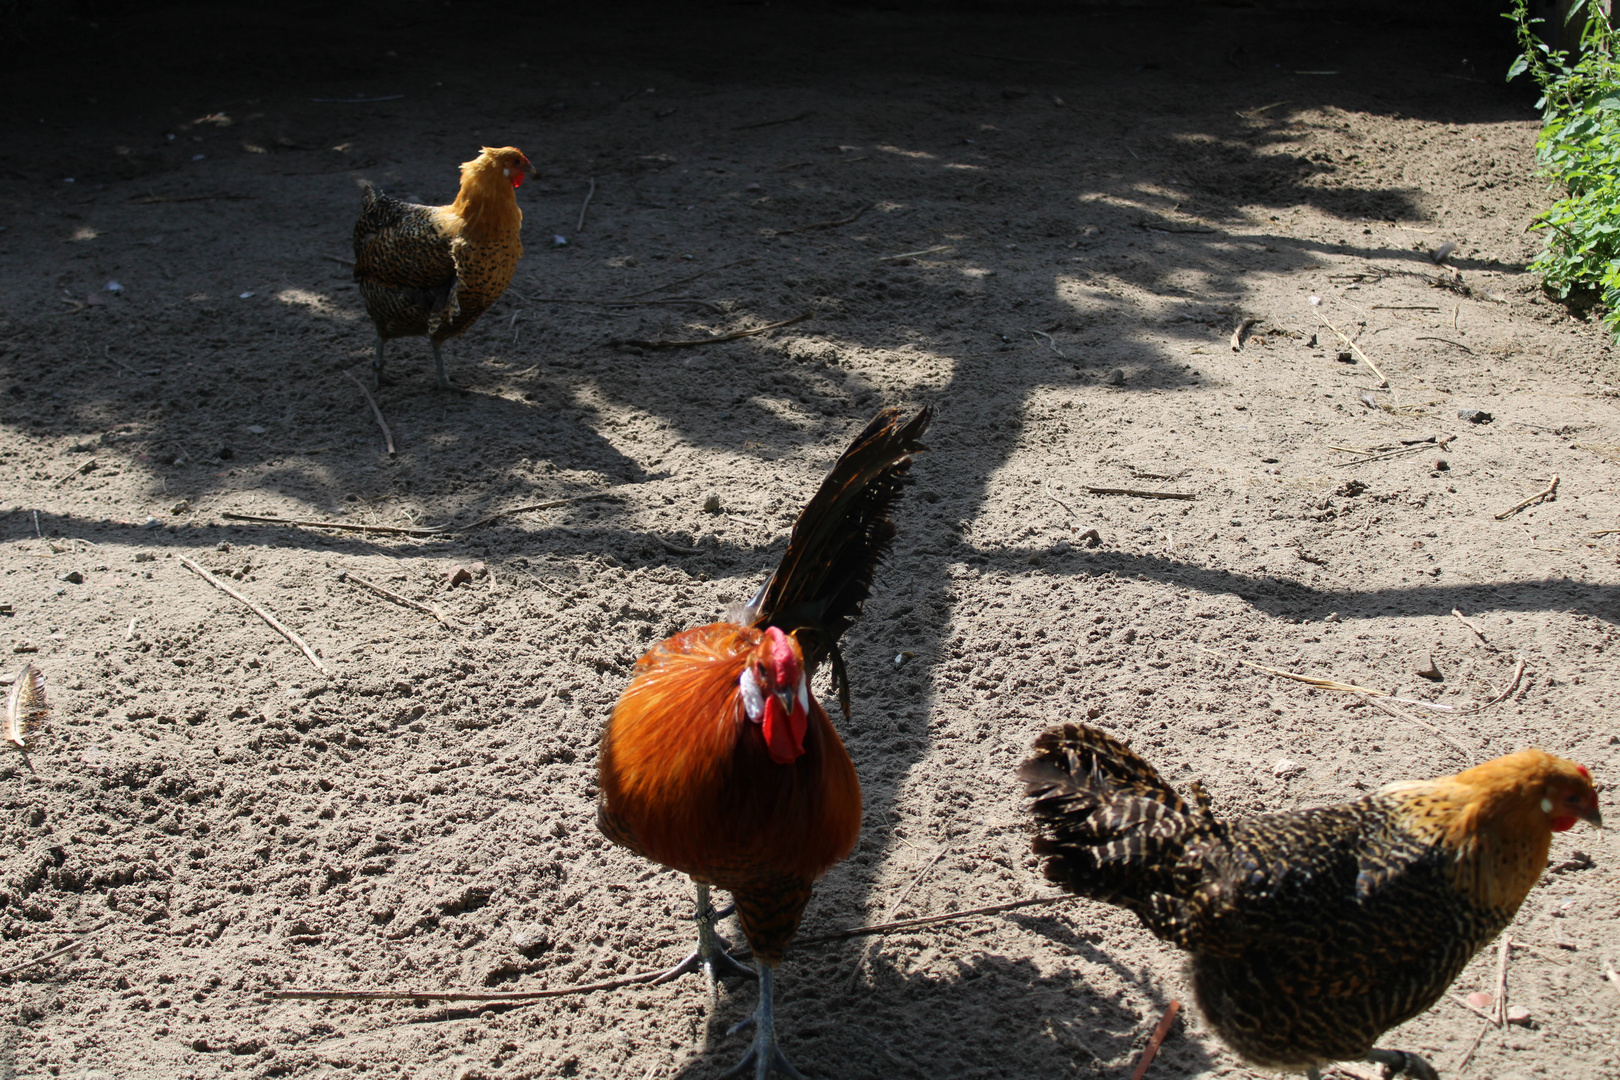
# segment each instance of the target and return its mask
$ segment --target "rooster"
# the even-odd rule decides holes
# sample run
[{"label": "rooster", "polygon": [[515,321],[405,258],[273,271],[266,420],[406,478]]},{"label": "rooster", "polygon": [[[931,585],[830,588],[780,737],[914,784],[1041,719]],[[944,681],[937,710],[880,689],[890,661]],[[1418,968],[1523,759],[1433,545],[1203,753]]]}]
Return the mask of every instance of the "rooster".
[{"label": "rooster", "polygon": [[354,228],[355,277],[377,332],[374,372],[378,389],[384,383],[385,341],[398,337],[427,335],[434,353],[439,388],[449,389],[441,348],[442,342],[464,331],[498,300],[510,283],[522,251],[520,232],[522,217],[514,192],[533,169],[525,155],[514,147],[484,148],[478,157],[461,165],[461,185],[455,201],[446,206],[423,206],[397,200],[364,186],[362,212]]},{"label": "rooster", "polygon": [[1045,857],[1045,875],[1069,892],[1124,907],[1157,936],[1189,952],[1194,993],[1210,1025],[1241,1056],[1262,1067],[1305,1071],[1314,1080],[1326,1062],[1361,1058],[1383,1065],[1385,1078],[1404,1073],[1419,1080],[1438,1080],[1432,1066],[1415,1054],[1372,1046],[1384,1032],[1430,1008],[1479,949],[1505,928],[1545,868],[1552,834],[1584,820],[1601,826],[1596,790],[1586,767],[1532,748],[1501,757],[1453,776],[1396,783],[1346,804],[1224,821],[1214,816],[1208,794],[1194,781],[1190,805],[1124,744],[1091,727],[1069,724],[1047,729],[1019,773],[1034,801],[1035,853]]},{"label": "rooster", "polygon": [[772,1013],[773,973],[794,935],[816,880],[854,849],[862,817],[860,786],[853,765],[825,710],[809,690],[818,665],[828,661],[843,713],[849,715],[848,679],[837,643],[870,594],[874,571],[897,531],[889,513],[908,478],[911,462],[932,414],[926,407],[905,424],[895,409],[881,412],[846,450],[799,517],[780,564],[749,604],[731,613],[731,619],[687,630],[658,644],[639,660],[602,736],[599,760],[599,827],[611,840],[644,857],[693,877],[697,893],[698,949],[664,977],[702,969],[713,993],[716,967],[753,976],[723,950],[713,930],[720,913],[708,904],[711,886],[729,890],[756,963],[761,995],[752,1019],[753,1043],[732,1074],[753,1068],[759,1080],[773,1070],[799,1077],[777,1046]]}]

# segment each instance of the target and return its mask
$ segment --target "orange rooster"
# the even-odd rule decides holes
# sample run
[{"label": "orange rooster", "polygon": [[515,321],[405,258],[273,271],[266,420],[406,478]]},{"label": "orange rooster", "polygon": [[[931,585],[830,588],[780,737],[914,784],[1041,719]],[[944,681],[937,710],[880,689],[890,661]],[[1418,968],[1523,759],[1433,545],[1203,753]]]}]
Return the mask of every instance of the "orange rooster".
[{"label": "orange rooster", "polygon": [[461,185],[455,201],[446,206],[425,206],[402,202],[364,187],[362,212],[354,228],[355,277],[377,332],[374,374],[379,389],[383,383],[385,341],[398,337],[428,335],[434,355],[439,387],[449,389],[440,344],[471,326],[501,296],[510,283],[522,251],[520,235],[522,217],[514,192],[533,169],[525,155],[514,147],[484,148],[478,157],[461,165]]},{"label": "orange rooster", "polygon": [[1227,820],[1214,816],[1208,794],[1194,782],[1190,804],[1129,748],[1098,729],[1069,723],[1046,730],[1019,774],[1035,799],[1036,853],[1045,857],[1045,876],[1072,892],[1131,910],[1151,932],[1191,953],[1190,975],[1199,1005],[1213,1029],[1245,1059],[1260,1066],[1304,1071],[1315,1080],[1326,1062],[1362,1058],[1384,1066],[1384,1074],[1438,1080],[1432,1066],[1416,1054],[1372,1045],[1385,1031],[1425,1011],[1441,996],[1477,951],[1505,928],[1545,869],[1552,835],[1583,820],[1601,826],[1597,793],[1587,768],[1533,748],[1501,757],[1452,776],[1390,784],[1372,795],[1338,805]]},{"label": "orange rooster", "polygon": [[751,974],[724,952],[712,928],[720,917],[708,900],[710,886],[729,890],[757,965],[761,999],[752,1019],[753,1045],[732,1074],[753,1067],[758,1080],[775,1070],[798,1077],[777,1046],[772,1014],[772,977],[798,927],[814,882],[855,847],[862,815],[861,792],[853,765],[827,714],[808,689],[818,664],[828,659],[843,713],[849,715],[847,678],[837,642],[869,597],[874,570],[897,532],[889,512],[901,491],[932,412],[926,407],[906,424],[894,409],[879,414],[845,451],[797,521],[780,564],[752,601],[727,621],[689,629],[659,644],[641,658],[603,733],[599,759],[599,827],[613,842],[693,878],[697,889],[698,949],[665,977],[702,969],[713,991],[716,965]]}]

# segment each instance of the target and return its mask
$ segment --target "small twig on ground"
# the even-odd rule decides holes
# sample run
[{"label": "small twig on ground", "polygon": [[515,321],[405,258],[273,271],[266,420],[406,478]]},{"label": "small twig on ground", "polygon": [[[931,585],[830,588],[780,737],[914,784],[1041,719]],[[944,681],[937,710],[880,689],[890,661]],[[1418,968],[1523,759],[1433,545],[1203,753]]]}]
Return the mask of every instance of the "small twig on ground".
[{"label": "small twig on ground", "polygon": [[937,245],[932,247],[915,251],[880,257],[875,261],[892,261],[951,250],[952,245]]},{"label": "small twig on ground", "polygon": [[1168,492],[1121,488],[1087,486],[1087,491],[1092,494],[1109,495],[1116,495],[1158,499],[1193,500],[1197,498],[1196,493]]},{"label": "small twig on ground", "polygon": [[786,235],[801,232],[836,227],[852,223],[856,221],[876,204],[868,203],[846,217],[813,223],[777,230],[774,235]]},{"label": "small twig on ground", "polygon": [[595,191],[596,186],[594,178],[591,178],[589,182],[589,189],[584,199],[576,224],[576,233],[582,230],[585,223],[587,211]]},{"label": "small twig on ground", "polygon": [[1492,1008],[1493,1020],[1498,1028],[1506,1024],[1507,1002],[1507,974],[1512,944],[1511,935],[1504,933],[1499,944],[1495,991],[1495,1000]]},{"label": "small twig on ground", "polygon": [[1390,702],[1374,696],[1370,693],[1364,692],[1367,703],[1399,719],[1425,729],[1452,746],[1462,753],[1470,766],[1478,763],[1477,756],[1464,745],[1437,727],[1398,708]]},{"label": "small twig on ground", "polygon": [[1180,1001],[1172,999],[1166,1009],[1131,1076],[1131,1080],[1142,1080],[1170,1029],[1181,1007]]},{"label": "small twig on ground", "polygon": [[1466,353],[1470,355],[1474,355],[1474,350],[1463,344],[1446,338],[1433,336],[1423,336],[1415,339],[1421,341],[1425,340],[1445,343],[1461,349]]},{"label": "small twig on ground", "polygon": [[710,273],[755,261],[750,257],[709,268],[686,277],[644,290],[640,292],[633,294],[631,298],[637,298],[695,280]]},{"label": "small twig on ground", "polygon": [[1494,1024],[1494,1019],[1489,1011],[1477,1007],[1471,1003],[1464,997],[1455,993],[1448,993],[1448,998],[1461,1007]]},{"label": "small twig on ground", "polygon": [[[667,973],[664,969],[607,981],[545,990],[501,992],[336,990],[279,990],[262,992],[266,1000],[400,1000],[423,1001],[521,1001],[608,990],[655,982]],[[1013,901],[945,914],[863,926],[798,940],[794,946],[801,948],[870,935],[897,932],[1076,899],[1073,894],[1064,894]],[[752,955],[749,949],[732,950],[733,959],[746,960]]]},{"label": "small twig on ground", "polygon": [[1168,481],[1177,480],[1187,475],[1190,470],[1183,469],[1174,474],[1161,474],[1142,471],[1137,469],[1133,466],[1127,466],[1131,469],[1133,479]]},{"label": "small twig on ground", "polygon": [[1469,1064],[1481,1043],[1485,1034],[1494,1026],[1491,1022],[1487,1020],[1465,1052],[1461,1059],[1451,1072],[1460,1074]]},{"label": "small twig on ground", "polygon": [[1258,322],[1255,318],[1243,318],[1232,333],[1230,340],[1231,351],[1237,353],[1242,352],[1247,332]]},{"label": "small twig on ground", "polygon": [[1547,499],[1554,497],[1560,478],[1554,474],[1549,484],[1545,489],[1525,499],[1506,510],[1493,516],[1497,520],[1503,520],[1532,505]]},{"label": "small twig on ground", "polygon": [[423,527],[408,527],[373,525],[342,522],[283,518],[265,515],[253,515],[223,511],[220,516],[226,519],[261,523],[410,536],[434,536],[463,531],[482,526],[503,518],[521,513],[552,509],[578,502],[617,497],[614,492],[604,491],[515,507],[495,513],[465,524],[451,523],[439,526]]},{"label": "small twig on ground", "polygon": [[59,487],[72,477],[92,471],[98,467],[98,459],[92,458],[77,466],[53,482],[52,487]]},{"label": "small twig on ground", "polygon": [[795,122],[805,119],[812,115],[809,110],[795,115],[787,117],[733,126],[730,130],[737,131],[750,130]]},{"label": "small twig on ground", "polygon": [[315,667],[323,673],[329,673],[329,670],[309,646],[294,632],[283,624],[267,611],[190,559],[180,555],[179,561],[210,584],[241,602],[277,631],[300,649]]},{"label": "small twig on ground", "polygon": [[36,965],[75,951],[87,944],[93,934],[103,928],[110,921],[110,917],[81,930],[69,931],[80,935],[80,940],[36,956],[30,959],[0,970],[0,976],[7,976]]},{"label": "small twig on ground", "polygon": [[736,331],[704,339],[676,340],[663,340],[629,339],[615,340],[612,344],[656,349],[710,345],[758,335],[804,321],[813,317],[816,312],[810,311],[782,321],[751,329]]},{"label": "small twig on ground", "polygon": [[384,434],[386,449],[389,456],[396,456],[396,451],[391,433],[378,404],[373,396],[363,383],[350,372],[345,369],[344,373],[359,388],[365,399],[370,406],[374,416]]},{"label": "small twig on ground", "polygon": [[432,617],[447,629],[452,631],[456,629],[437,608],[412,600],[360,577],[352,572],[345,570],[338,574],[338,581],[349,581],[400,605],[425,613]]},{"label": "small twig on ground", "polygon": [[[883,922],[891,922],[901,906],[917,886],[950,849],[948,844],[941,846],[934,856],[917,874],[890,906],[884,917]],[[869,941],[862,949],[854,965],[849,983],[848,992],[853,992],[858,984],[867,960],[876,944],[876,941]]]},{"label": "small twig on ground", "polygon": [[1480,629],[1461,613],[1459,609],[1453,608],[1451,613],[1470,631],[1477,636],[1482,643],[1488,643],[1486,636]]},{"label": "small twig on ground", "polygon": [[695,555],[703,553],[700,547],[684,547],[670,542],[654,531],[648,534],[667,552],[676,555]]},{"label": "small twig on ground", "polygon": [[354,260],[342,257],[323,254],[319,257],[332,262],[351,267],[355,265]]},{"label": "small twig on ground", "polygon": [[1360,360],[1367,365],[1380,380],[1380,387],[1389,387],[1389,380],[1352,339],[1324,319],[1321,323],[1335,334],[1348,349]]},{"label": "small twig on ground", "polygon": [[[1370,307],[1375,310],[1402,310],[1419,311],[1438,312],[1442,309],[1438,306],[1420,305],[1395,305],[1375,304]],[[1444,340],[1442,339],[1418,338],[1418,340]]]},{"label": "small twig on ground", "polygon": [[542,589],[561,599],[567,599],[566,594],[553,587],[537,574],[531,571],[525,571]]},{"label": "small twig on ground", "polygon": [[1033,335],[1045,338],[1049,346],[1056,355],[1066,360],[1070,359],[1063,352],[1058,346],[1052,335],[1046,332],[1032,329],[1027,331]]},{"label": "small twig on ground", "polygon": [[129,641],[133,640],[138,619],[138,617],[132,617],[126,630],[125,640]]}]

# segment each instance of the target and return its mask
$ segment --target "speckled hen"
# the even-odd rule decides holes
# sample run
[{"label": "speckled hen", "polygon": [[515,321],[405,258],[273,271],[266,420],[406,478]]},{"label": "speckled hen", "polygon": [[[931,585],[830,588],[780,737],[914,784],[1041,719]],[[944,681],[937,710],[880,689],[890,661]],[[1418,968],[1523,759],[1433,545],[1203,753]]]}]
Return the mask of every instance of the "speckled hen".
[{"label": "speckled hen", "polygon": [[471,326],[507,290],[522,252],[520,233],[522,217],[514,192],[533,169],[527,157],[514,147],[484,148],[478,157],[461,165],[461,184],[455,201],[446,206],[425,206],[400,201],[364,187],[362,212],[354,228],[355,277],[377,332],[374,372],[378,387],[383,384],[385,342],[395,337],[428,336],[435,358],[439,388],[449,388],[440,344]]},{"label": "speckled hen", "polygon": [[1240,1055],[1259,1066],[1305,1071],[1314,1079],[1325,1062],[1363,1058],[1422,1080],[1435,1080],[1434,1069],[1418,1055],[1373,1047],[1385,1031],[1425,1011],[1438,999],[1477,951],[1505,928],[1546,867],[1551,835],[1584,820],[1601,825],[1597,795],[1586,767],[1536,749],[1522,750],[1449,777],[1391,784],[1372,795],[1334,806],[1222,821],[1196,781],[1187,803],[1127,746],[1095,728],[1071,724],[1047,729],[1019,773],[1031,795],[1046,876],[1069,891],[1132,910],[1151,932],[1189,952],[1195,996],[1211,1027]]}]

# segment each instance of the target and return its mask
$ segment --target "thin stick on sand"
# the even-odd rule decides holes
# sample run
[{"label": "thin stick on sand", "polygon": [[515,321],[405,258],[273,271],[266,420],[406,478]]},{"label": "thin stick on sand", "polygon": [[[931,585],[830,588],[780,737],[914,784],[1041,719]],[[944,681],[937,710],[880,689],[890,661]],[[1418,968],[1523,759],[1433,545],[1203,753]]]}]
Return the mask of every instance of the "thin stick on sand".
[{"label": "thin stick on sand", "polygon": [[581,231],[584,227],[587,211],[595,191],[596,185],[593,177],[589,182],[589,189],[584,199],[576,224],[576,232]]},{"label": "thin stick on sand", "polygon": [[1142,1080],[1157,1053],[1181,1007],[1179,1000],[1171,1000],[1166,1010],[1132,1074],[1131,1080]]},{"label": "thin stick on sand", "polygon": [[[884,918],[884,922],[892,921],[901,906],[917,886],[949,850],[949,844],[942,846],[932,859],[923,867],[890,906]],[[875,941],[869,941],[863,948],[854,965],[849,985],[849,991],[853,992],[859,981],[867,960],[875,946]]]},{"label": "thin stick on sand", "polygon": [[1560,478],[1555,474],[1545,489],[1525,499],[1506,510],[1493,516],[1497,520],[1503,520],[1532,505],[1554,496]]},{"label": "thin stick on sand", "polygon": [[526,512],[548,510],[578,502],[614,497],[614,492],[598,492],[510,508],[462,525],[451,523],[439,526],[423,527],[408,527],[373,525],[321,520],[290,519],[267,515],[253,515],[234,512],[221,512],[220,516],[225,519],[250,522],[384,534],[428,537],[463,531],[482,526],[506,517]]},{"label": "thin stick on sand", "polygon": [[360,389],[384,435],[387,452],[389,456],[396,456],[396,451],[391,433],[378,404],[373,396],[363,383],[350,372],[345,370],[344,374]]},{"label": "thin stick on sand", "polygon": [[58,957],[74,952],[88,943],[92,935],[104,927],[110,920],[105,919],[81,930],[71,931],[80,935],[79,940],[39,955],[22,962],[0,970],[0,977],[7,976]]},{"label": "thin stick on sand", "polygon": [[297,634],[280,622],[266,610],[256,604],[187,557],[180,556],[179,561],[210,584],[242,603],[301,650],[314,666],[324,674],[329,674],[329,670],[315,653]]},{"label": "thin stick on sand", "polygon": [[1512,944],[1511,935],[1504,933],[1499,944],[1495,991],[1496,995],[1492,1010],[1494,1023],[1498,1027],[1505,1026],[1507,1011],[1507,972]]},{"label": "thin stick on sand", "polygon": [[1388,388],[1389,380],[1352,339],[1324,319],[1323,324],[1340,339],[1343,344],[1360,360],[1368,366],[1381,381],[1379,386]]},{"label": "thin stick on sand", "polygon": [[1437,727],[1407,713],[1389,702],[1367,694],[1364,699],[1369,704],[1401,720],[1427,730],[1452,746],[1462,753],[1470,766],[1478,763],[1476,755],[1461,743]]},{"label": "thin stick on sand", "polygon": [[[264,991],[265,1000],[367,1000],[517,1002],[609,990],[655,982],[667,973],[664,969],[607,981],[544,990],[504,992],[339,990],[288,990]],[[1067,893],[1007,902],[946,914],[867,925],[798,940],[794,946],[801,948],[830,943],[855,937],[903,931],[1076,899]],[[740,961],[752,957],[750,949],[731,950],[732,957]]]},{"label": "thin stick on sand", "polygon": [[441,612],[431,606],[412,600],[373,583],[345,569],[337,575],[337,581],[349,581],[393,602],[424,613],[432,617],[447,629],[453,632],[455,628]]},{"label": "thin stick on sand", "polygon": [[1115,495],[1145,498],[1179,500],[1193,500],[1197,498],[1196,493],[1154,491],[1137,489],[1087,486],[1087,491],[1092,494],[1107,495]]},{"label": "thin stick on sand", "polygon": [[1453,608],[1451,614],[1455,617],[1470,631],[1479,638],[1482,643],[1488,643],[1485,635],[1480,629],[1461,613],[1459,609]]},{"label": "thin stick on sand", "polygon": [[814,317],[814,311],[756,328],[736,331],[704,339],[672,340],[623,339],[612,343],[639,347],[657,349],[711,345],[754,336],[801,322]]}]

